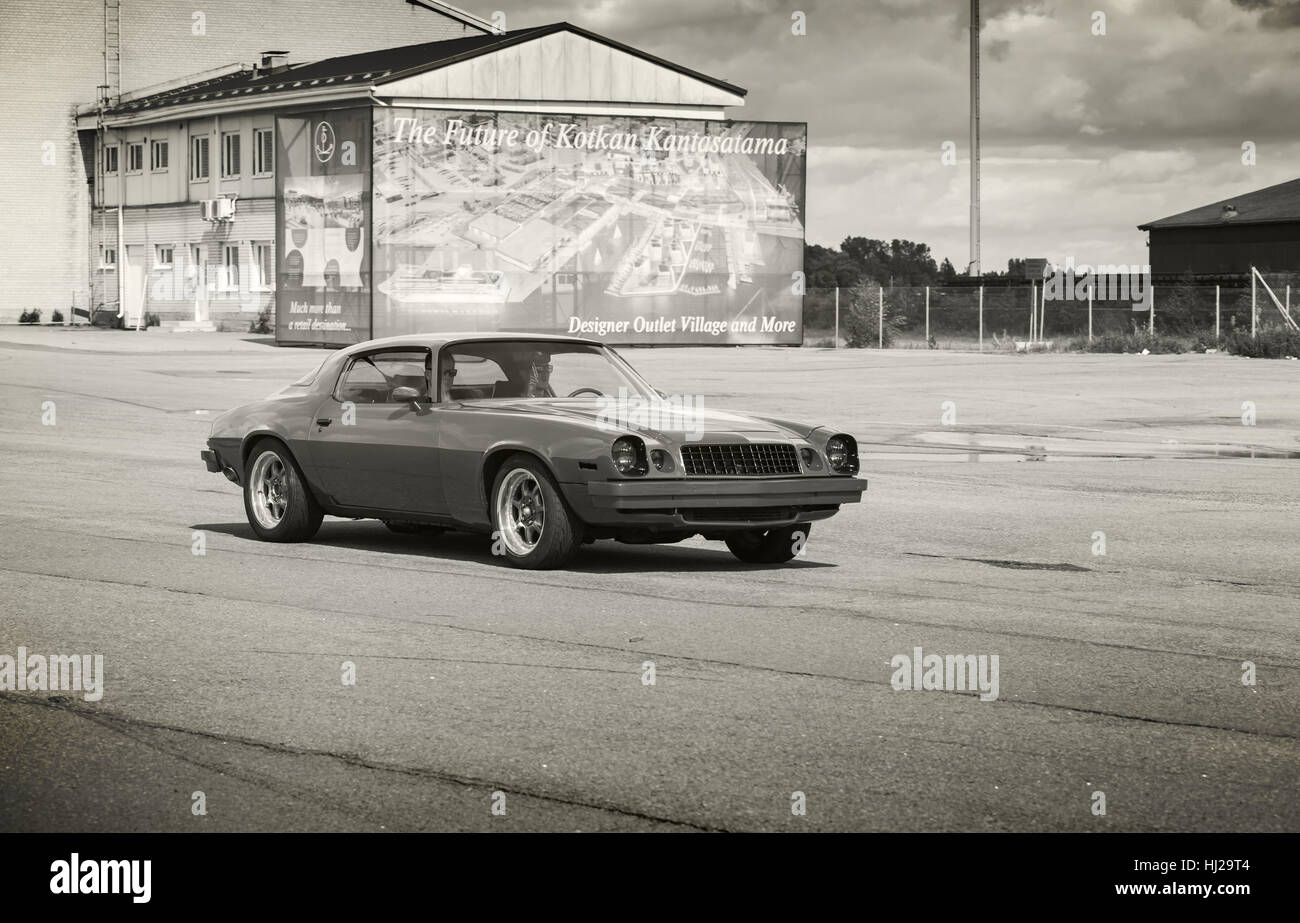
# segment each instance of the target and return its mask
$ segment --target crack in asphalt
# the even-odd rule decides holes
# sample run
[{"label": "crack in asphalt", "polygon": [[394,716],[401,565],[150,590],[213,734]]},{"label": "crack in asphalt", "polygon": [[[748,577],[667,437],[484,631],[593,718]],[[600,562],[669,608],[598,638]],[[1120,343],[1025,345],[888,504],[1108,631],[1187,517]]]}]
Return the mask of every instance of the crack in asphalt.
[{"label": "crack in asphalt", "polygon": [[[720,666],[785,676],[841,682],[853,685],[892,687],[889,681],[794,670],[662,651],[650,651],[568,639],[560,639],[471,627],[432,620],[449,616],[432,616],[428,619],[415,619],[364,612],[316,607],[216,595],[192,590],[184,590],[107,578],[90,578],[0,567],[0,571],[43,576],[69,580],[127,586],[311,613],[327,613],[349,617],[413,624],[487,636],[607,652],[614,651],[683,662]],[[1296,741],[1300,735],[1240,728],[1227,725],[1153,717],[1028,699],[1000,700],[985,705],[1000,707],[1023,706],[1173,727],[1213,730],[1253,737]],[[977,697],[979,691],[930,690],[940,696]],[[1184,655],[1237,663],[1236,659],[1194,654]],[[1256,661],[1280,669],[1294,669],[1293,665],[1272,664],[1265,661]],[[1151,649],[1114,645],[1106,645],[1146,653]],[[1180,652],[1156,651],[1176,655]],[[1043,636],[1027,636],[1038,640]],[[1066,639],[1070,643],[1084,643]]]},{"label": "crack in asphalt", "polygon": [[[452,663],[459,664],[516,667],[549,670],[560,670],[609,674],[626,677],[629,670],[609,667],[588,667],[571,665],[473,659],[467,658],[381,654],[349,652],[279,650],[257,649],[244,649],[233,652],[245,653],[310,657],[337,657],[376,660],[390,660]],[[656,675],[671,678],[715,683],[721,680],[657,670]],[[452,627],[427,622],[421,623],[435,627]],[[609,650],[624,650],[617,647]]]},{"label": "crack in asphalt", "polygon": [[303,747],[167,724],[96,709],[59,697],[24,696],[0,693],[0,701],[50,708],[77,716],[148,746],[149,742],[127,733],[128,729],[138,728],[182,734],[223,743],[254,748],[281,755],[332,759],[350,767],[457,784],[469,788],[482,788],[569,807],[579,807],[636,819],[672,825],[702,832],[730,832],[727,828],[657,815],[609,803],[562,796],[505,784],[479,777],[458,774],[432,768],[407,766],[368,759],[358,754]]},{"label": "crack in asphalt", "polygon": [[[879,616],[835,606],[812,606],[711,600],[703,603],[717,608],[812,613],[849,619],[952,631],[973,631],[969,626],[891,616]],[[438,570],[383,564],[384,568],[435,576],[449,576],[480,580],[507,580],[512,583],[595,593],[616,594],[633,598],[700,605],[700,599],[631,589],[618,589],[512,578],[461,571]],[[87,577],[52,572],[0,566],[0,571],[74,580],[82,580],[261,605],[276,605],[288,608],[348,615],[369,615],[352,610],[301,606],[293,604],[104,577]],[[1018,639],[1073,644],[1142,653],[1152,653],[1195,658],[1222,663],[1240,664],[1238,657],[1099,640],[1010,630],[985,628],[981,633]],[[911,593],[896,589],[889,592],[891,596],[910,600],[960,602],[967,606],[976,605],[999,608],[991,603],[973,602],[967,597],[940,596],[933,593]],[[374,562],[342,561],[271,554],[289,560],[308,560],[333,566],[374,567]],[[1202,627],[1220,627],[1182,621],[1147,619],[1152,624],[1183,628],[1192,623]],[[1076,605],[1068,614],[1080,613],[1115,619],[1120,617],[1113,613],[1079,609]],[[1295,664],[1258,659],[1255,661],[1280,669],[1295,669]],[[143,539],[122,539],[174,547],[184,547],[173,543]],[[236,551],[231,553],[264,556],[260,553]],[[972,584],[958,581],[954,585],[967,586]]]}]

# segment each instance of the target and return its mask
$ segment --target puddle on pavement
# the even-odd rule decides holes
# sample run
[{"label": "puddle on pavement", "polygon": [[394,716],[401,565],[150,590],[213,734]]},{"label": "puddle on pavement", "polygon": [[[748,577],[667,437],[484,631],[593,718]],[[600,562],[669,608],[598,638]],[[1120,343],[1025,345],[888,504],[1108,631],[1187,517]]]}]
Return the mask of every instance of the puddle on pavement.
[{"label": "puddle on pavement", "polygon": [[[1026,441],[1009,434],[958,432],[924,432],[913,435],[920,445],[861,442],[859,448],[864,460],[985,463],[1008,462],[1052,462],[1090,460],[1145,460],[1158,459],[1190,460],[1219,458],[1230,459],[1300,459],[1300,452],[1261,446],[1235,444],[1164,441],[1157,443],[1090,440],[1061,437],[1031,437],[1034,441]],[[909,449],[925,449],[929,451],[906,451]]]},{"label": "puddle on pavement", "polygon": [[1010,569],[1029,570],[1037,570],[1079,573],[1092,573],[1092,569],[1068,563],[1031,562],[1006,559],[989,559],[955,556],[905,552],[905,555],[932,558],[938,558],[984,564],[991,566]]}]

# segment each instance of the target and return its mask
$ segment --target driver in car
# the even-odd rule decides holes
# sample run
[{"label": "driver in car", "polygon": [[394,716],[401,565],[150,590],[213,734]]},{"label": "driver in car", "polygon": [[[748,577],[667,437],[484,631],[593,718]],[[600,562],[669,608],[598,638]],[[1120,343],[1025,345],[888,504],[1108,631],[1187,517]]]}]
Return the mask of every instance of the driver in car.
[{"label": "driver in car", "polygon": [[550,376],[552,369],[549,355],[541,351],[535,351],[530,358],[530,365],[527,384],[525,390],[524,397],[554,397],[555,394],[550,385]]},{"label": "driver in car", "polygon": [[450,389],[452,388],[457,372],[455,361],[452,355],[448,354],[443,357],[441,364],[440,389],[439,393],[441,401],[446,401],[450,399]]}]

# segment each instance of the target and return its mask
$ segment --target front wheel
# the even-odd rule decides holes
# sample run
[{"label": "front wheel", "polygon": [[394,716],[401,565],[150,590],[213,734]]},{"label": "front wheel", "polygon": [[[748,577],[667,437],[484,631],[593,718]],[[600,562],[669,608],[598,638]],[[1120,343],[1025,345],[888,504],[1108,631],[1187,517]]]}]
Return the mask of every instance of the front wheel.
[{"label": "front wheel", "polygon": [[804,523],[786,527],[737,533],[725,539],[727,546],[738,559],[747,563],[764,564],[777,564],[787,562],[802,552],[810,535],[811,524]]},{"label": "front wheel", "polygon": [[529,569],[545,569],[562,565],[574,555],[583,542],[583,524],[571,513],[550,473],[540,461],[531,456],[520,453],[509,457],[496,475],[492,492],[493,554],[502,554],[511,566]]},{"label": "front wheel", "polygon": [[247,518],[255,534],[264,541],[281,542],[299,542],[308,540],[316,534],[323,519],[323,511],[308,488],[300,471],[287,449],[276,441],[264,440],[253,447],[245,467],[244,496]]}]

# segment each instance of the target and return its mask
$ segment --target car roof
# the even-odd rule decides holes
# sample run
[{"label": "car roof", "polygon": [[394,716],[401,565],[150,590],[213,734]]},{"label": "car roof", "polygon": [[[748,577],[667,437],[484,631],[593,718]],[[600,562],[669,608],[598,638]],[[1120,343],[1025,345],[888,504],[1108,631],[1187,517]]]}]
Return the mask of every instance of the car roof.
[{"label": "car roof", "polygon": [[603,345],[599,341],[573,336],[502,331],[485,332],[479,331],[412,334],[376,339],[352,345],[341,351],[345,355],[377,349],[396,347],[430,347],[436,349],[451,343],[504,341],[537,341],[575,343],[597,346]]}]

